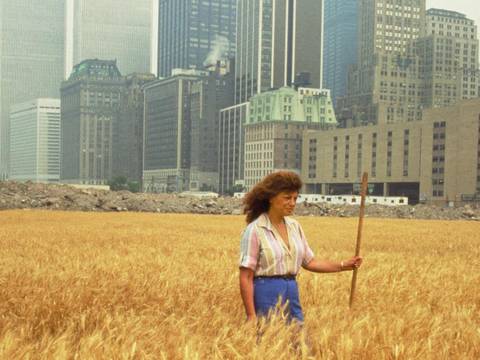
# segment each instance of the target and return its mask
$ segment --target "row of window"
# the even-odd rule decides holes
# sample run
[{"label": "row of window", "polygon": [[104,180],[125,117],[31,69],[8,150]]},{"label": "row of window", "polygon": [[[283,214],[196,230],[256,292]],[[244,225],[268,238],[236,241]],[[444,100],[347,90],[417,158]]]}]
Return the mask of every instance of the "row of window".
[{"label": "row of window", "polygon": [[438,197],[443,196],[444,190],[444,184],[445,180],[444,176],[445,156],[445,143],[444,145],[446,134],[446,121],[438,121],[433,123],[433,143],[432,148],[433,152],[432,157],[432,195]]}]

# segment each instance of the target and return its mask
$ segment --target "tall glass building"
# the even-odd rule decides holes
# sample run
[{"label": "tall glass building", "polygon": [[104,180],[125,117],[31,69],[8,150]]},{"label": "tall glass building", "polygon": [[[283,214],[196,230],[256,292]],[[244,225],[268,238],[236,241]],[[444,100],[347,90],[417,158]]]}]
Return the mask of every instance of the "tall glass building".
[{"label": "tall glass building", "polygon": [[235,56],[236,10],[237,0],[159,0],[158,12],[159,16],[158,43],[158,75],[162,77],[170,77],[173,69],[178,68],[187,69],[193,67],[200,69],[207,65],[213,65],[218,60],[223,60]]},{"label": "tall glass building", "polygon": [[10,150],[9,119],[12,104],[20,103],[42,97],[58,98],[60,85],[63,77],[64,67],[63,63],[64,45],[64,26],[65,0],[0,0],[0,35],[2,40],[0,44],[0,179],[6,179],[8,172],[9,154]]},{"label": "tall glass building", "polygon": [[323,48],[323,0],[239,0],[237,7],[237,43],[236,66],[236,88],[235,99],[237,104],[248,101],[251,96],[269,89],[293,85],[298,73],[309,73],[308,83],[302,84],[317,88],[322,88]]},{"label": "tall glass building", "polygon": [[117,60],[117,65],[122,74],[137,72],[145,73],[150,71],[152,24],[153,0],[66,0],[67,7],[66,16],[66,27],[65,78],[67,78],[75,65],[86,59]]},{"label": "tall glass building", "polygon": [[331,90],[332,99],[336,104],[336,99],[346,95],[348,73],[349,67],[356,62],[357,50],[358,0],[325,0],[324,68],[324,87]]}]

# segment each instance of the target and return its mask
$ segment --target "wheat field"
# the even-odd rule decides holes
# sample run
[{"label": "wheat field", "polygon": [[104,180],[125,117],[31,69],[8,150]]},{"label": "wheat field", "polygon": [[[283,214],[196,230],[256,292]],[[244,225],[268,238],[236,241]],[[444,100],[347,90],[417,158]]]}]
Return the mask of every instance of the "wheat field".
[{"label": "wheat field", "polygon": [[[280,318],[262,326],[260,338],[254,325],[246,324],[239,291],[237,266],[240,234],[245,224],[242,216],[221,216],[123,213],[87,213],[32,211],[9,211],[0,213],[0,359],[350,359],[480,359],[480,223],[458,222],[365,219],[362,249],[364,264],[359,271],[354,309],[350,310],[348,304],[351,273],[315,274],[302,270],[298,278],[306,328],[299,335],[295,328],[283,325]],[[298,217],[317,257],[335,260],[349,257],[354,252],[357,219]]]}]

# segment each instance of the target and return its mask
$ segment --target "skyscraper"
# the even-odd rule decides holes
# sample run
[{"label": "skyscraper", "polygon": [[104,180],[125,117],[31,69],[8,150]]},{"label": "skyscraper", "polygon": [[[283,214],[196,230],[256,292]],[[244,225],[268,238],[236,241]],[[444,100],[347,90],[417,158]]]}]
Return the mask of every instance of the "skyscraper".
[{"label": "skyscraper", "polygon": [[191,116],[189,102],[192,85],[208,73],[197,70],[186,70],[166,79],[161,79],[145,86],[144,145],[144,162],[143,171],[144,189],[151,192],[184,191],[188,189],[191,148]]},{"label": "skyscraper", "polygon": [[244,172],[245,138],[245,131],[244,126],[249,112],[250,102],[244,103],[225,108],[220,111],[218,126],[219,139],[218,158],[219,165],[218,169],[219,177],[219,192],[223,194],[227,193],[240,192],[244,187]]},{"label": "skyscraper", "polygon": [[413,42],[425,33],[425,0],[413,0],[409,1],[399,0],[384,1],[380,0],[360,0],[359,5],[358,48],[357,63],[350,72],[346,97],[339,102],[337,108],[350,110],[355,124],[376,123],[387,123],[420,120],[422,116],[421,91],[421,62]]},{"label": "skyscraper", "polygon": [[391,123],[422,120],[423,110],[427,108],[454,105],[460,100],[478,97],[480,73],[478,66],[478,45],[477,28],[474,21],[459,13],[440,9],[431,9],[425,12],[425,0],[415,0],[408,2],[399,0],[387,2],[362,0],[360,4],[360,14],[358,62],[350,73],[347,96],[339,101],[337,110],[344,110],[340,115],[345,114],[353,120],[353,125],[360,125],[368,123]]},{"label": "skyscraper", "polygon": [[143,127],[144,105],[144,94],[143,87],[148,83],[156,80],[156,77],[152,74],[133,73],[124,77],[125,81],[125,87],[124,92],[120,106],[120,113],[113,134],[113,145],[112,149],[113,153],[112,161],[113,161],[112,173],[114,177],[122,176],[131,181],[141,183],[143,167]]},{"label": "skyscraper", "polygon": [[136,72],[150,72],[151,40],[153,26],[152,21],[153,0],[66,0],[66,26],[65,79],[71,72],[74,64],[77,64],[86,59],[116,59],[119,70],[124,74]]},{"label": "skyscraper", "polygon": [[463,14],[451,11],[439,9],[428,9],[426,19],[426,36],[418,40],[417,44],[419,52],[424,60],[424,107],[437,107],[453,105],[461,100],[478,97],[480,74],[478,68],[479,54],[478,50],[479,44],[475,22]]},{"label": "skyscraper", "polygon": [[190,0],[155,0],[159,2],[158,56],[158,75],[162,77],[170,77],[173,69],[177,68],[188,69],[192,67],[199,69],[207,65],[215,64],[217,60],[233,57],[235,53],[235,36],[236,0],[204,0],[200,1]]},{"label": "skyscraper", "polygon": [[144,147],[144,157],[143,182],[145,190],[153,192],[196,190],[217,190],[218,184],[217,164],[218,154],[218,141],[216,128],[218,113],[221,107],[227,106],[233,102],[233,84],[227,71],[228,67],[217,66],[209,71],[205,71],[190,69],[176,69],[170,77],[150,83],[145,88]]},{"label": "skyscraper", "polygon": [[124,81],[114,61],[96,60],[86,60],[76,65],[69,79],[62,83],[61,94],[61,104],[62,160],[61,179],[66,182],[103,185],[112,179],[114,166],[113,145],[114,135],[121,113],[120,105],[123,101]]},{"label": "skyscraper", "polygon": [[219,119],[219,111],[233,104],[234,76],[232,63],[219,63],[214,67],[213,65],[209,70],[209,76],[193,84],[190,96],[191,118],[191,140],[190,173],[190,190],[205,190],[218,191],[218,163],[219,153],[218,149],[219,145],[218,137]]},{"label": "skyscraper", "polygon": [[236,103],[239,104],[249,100],[251,96],[269,89],[293,85],[296,75],[300,73],[309,73],[309,85],[315,88],[322,88],[322,67],[323,57],[322,53],[323,43],[323,0],[239,0],[237,6],[237,43],[236,66]]},{"label": "skyscraper", "polygon": [[0,179],[5,179],[8,173],[9,151],[9,116],[12,104],[19,103],[42,97],[59,98],[59,85],[63,77],[64,68],[63,63],[64,41],[64,0],[18,0],[14,1],[0,0],[0,35],[2,39],[0,46]]},{"label": "skyscraper", "polygon": [[60,99],[37,99],[25,103],[12,105],[10,122],[11,126],[10,137],[11,135],[10,179],[21,181],[29,180],[43,182],[58,182],[60,177]]},{"label": "skyscraper", "polygon": [[347,83],[348,69],[356,62],[357,46],[358,4],[358,0],[325,0],[324,59],[324,87],[331,90],[332,99],[335,104],[338,97],[345,96]]}]

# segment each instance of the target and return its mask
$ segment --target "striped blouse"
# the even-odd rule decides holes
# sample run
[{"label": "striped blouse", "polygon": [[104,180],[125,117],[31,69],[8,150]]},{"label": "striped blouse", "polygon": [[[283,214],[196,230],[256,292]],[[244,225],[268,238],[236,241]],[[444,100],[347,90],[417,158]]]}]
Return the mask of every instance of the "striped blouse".
[{"label": "striped blouse", "polygon": [[248,268],[254,271],[256,276],[295,275],[299,272],[300,266],[308,264],[313,258],[314,254],[308,244],[303,231],[299,223],[291,217],[284,217],[288,235],[289,247],[287,247],[280,234],[272,224],[267,214],[263,212],[256,220],[249,224],[242,235],[240,257],[240,267]]}]

